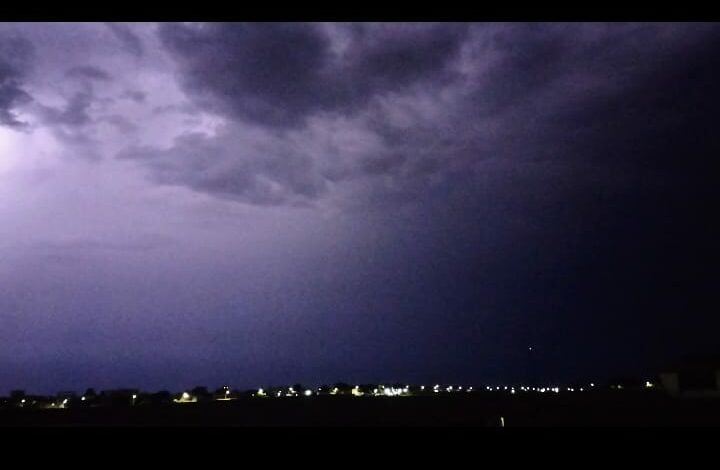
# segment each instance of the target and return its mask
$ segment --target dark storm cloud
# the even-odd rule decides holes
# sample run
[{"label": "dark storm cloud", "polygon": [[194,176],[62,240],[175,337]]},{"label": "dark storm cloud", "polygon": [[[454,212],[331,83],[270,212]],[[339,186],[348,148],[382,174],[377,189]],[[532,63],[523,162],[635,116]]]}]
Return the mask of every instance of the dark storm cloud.
[{"label": "dark storm cloud", "polygon": [[[292,165],[273,175],[282,165],[247,163],[243,143],[228,137],[232,129],[202,140],[200,146],[189,136],[173,149],[156,152],[146,148],[143,153],[158,181],[252,202],[283,203],[292,194],[310,199],[326,193],[327,182],[365,180],[366,192],[354,201],[412,200],[432,188],[451,188],[453,179],[477,172],[490,172],[490,184],[501,184],[507,174],[530,180],[519,191],[530,193],[548,182],[575,172],[576,183],[567,182],[547,197],[559,197],[560,188],[589,184],[619,186],[611,170],[579,171],[593,166],[591,154],[576,145],[597,149],[604,143],[617,141],[630,133],[616,128],[613,135],[595,129],[599,122],[619,122],[629,110],[612,109],[605,115],[595,107],[609,99],[647,87],[644,83],[684,65],[682,58],[701,41],[714,34],[712,25],[590,25],[522,24],[466,25],[462,24],[416,25],[377,24],[343,25],[331,31],[315,25],[164,24],[159,35],[179,63],[185,88],[204,105],[260,127],[267,142],[255,146],[252,158],[272,162],[303,154],[304,165]],[[347,116],[341,131],[352,138],[335,143],[333,135],[315,135],[308,122],[332,128],[336,116]],[[632,166],[638,156],[627,155],[626,164]],[[631,120],[649,121],[635,113]]]},{"label": "dark storm cloud", "polygon": [[283,127],[301,125],[308,116],[320,111],[357,112],[375,95],[402,88],[440,75],[459,48],[466,27],[459,25],[437,25],[394,28],[386,25],[353,25],[347,27],[348,44],[346,50],[338,55],[332,50],[331,37],[317,25],[293,24],[214,24],[198,25],[163,24],[160,29],[160,38],[181,65],[183,83],[189,92],[220,109],[257,123]]},{"label": "dark storm cloud", "polygon": [[319,106],[318,99],[322,93],[322,69],[330,54],[328,39],[315,26],[298,24],[232,24],[215,23],[199,26],[189,26],[177,24],[165,24],[160,27],[160,36],[163,42],[178,60],[183,70],[182,80],[187,89],[204,97],[209,94],[211,99],[217,99],[218,106],[250,119],[273,124],[289,124],[304,116],[306,112]]},{"label": "dark storm cloud", "polygon": [[122,94],[121,97],[129,99],[137,103],[141,103],[145,102],[146,97],[146,93],[143,92],[138,90],[128,90]]},{"label": "dark storm cloud", "polygon": [[186,186],[194,190],[211,194],[218,197],[232,199],[260,205],[301,204],[316,197],[325,190],[324,181],[315,174],[312,157],[285,146],[274,146],[254,145],[250,138],[246,141],[231,134],[216,138],[197,133],[180,136],[170,150],[159,150],[151,148],[130,148],[118,155],[120,159],[133,160],[150,167],[154,179],[162,184]]},{"label": "dark storm cloud", "polygon": [[77,66],[68,70],[65,74],[69,77],[84,79],[88,79],[102,81],[107,81],[111,80],[111,76],[105,71],[100,68],[92,66]]},{"label": "dark storm cloud", "polygon": [[[611,27],[592,40],[572,42],[577,33],[564,40],[553,39],[546,54],[531,67],[522,60],[499,61],[505,83],[498,83],[491,91],[513,91],[487,98],[494,112],[508,112],[508,144],[515,167],[533,168],[533,162],[548,162],[544,171],[541,165],[509,194],[534,234],[532,242],[520,243],[506,259],[509,271],[513,257],[527,256],[522,273],[515,271],[514,285],[527,291],[517,305],[539,304],[528,311],[543,312],[564,328],[542,327],[546,336],[578,352],[576,357],[563,360],[559,350],[553,360],[567,367],[592,360],[618,370],[654,361],[657,366],[684,347],[669,346],[673,334],[689,339],[693,334],[699,348],[712,344],[711,337],[695,329],[699,324],[715,324],[701,312],[700,305],[714,303],[706,286],[717,257],[711,241],[719,235],[708,223],[707,214],[716,211],[720,195],[714,182],[718,167],[715,156],[720,149],[720,138],[711,130],[720,98],[716,84],[720,78],[720,30],[714,25],[630,25]],[[617,350],[610,359],[591,356],[603,348],[608,338],[616,338]],[[562,330],[574,331],[574,339],[562,338]],[[633,356],[632,363],[622,364],[622,355]],[[488,101],[474,101],[477,111]],[[678,326],[679,311],[684,317],[683,326]],[[534,197],[522,197],[525,190]],[[508,299],[516,295],[511,288]]]},{"label": "dark storm cloud", "polygon": [[[333,33],[322,29],[319,25],[287,24],[227,24],[193,25],[165,24],[160,29],[160,36],[180,65],[182,82],[198,104],[257,127],[266,141],[248,152],[242,143],[228,136],[233,130],[223,131],[217,137],[201,139],[202,146],[191,136],[186,136],[177,147],[184,156],[192,148],[192,157],[175,158],[172,151],[142,151],[157,181],[188,186],[196,190],[255,203],[276,204],[317,197],[326,191],[326,180],[338,181],[399,170],[408,155],[389,152],[377,146],[358,150],[356,156],[345,162],[335,162],[334,152],[347,153],[344,144],[323,143],[333,136],[310,137],[297,134],[313,116],[338,115],[356,119],[374,98],[405,91],[416,85],[437,88],[459,77],[451,69],[467,31],[467,25],[346,25]],[[365,134],[363,123],[342,124],[344,132],[362,148]],[[303,149],[303,138],[319,141],[318,155]],[[333,41],[347,41],[342,51],[335,50]],[[246,157],[266,163],[247,163]],[[122,154],[127,158],[134,150],[129,149]]]},{"label": "dark storm cloud", "polygon": [[461,45],[466,36],[468,24],[450,24],[422,25],[353,25],[350,29],[350,41],[347,49],[340,61],[339,68],[343,74],[339,83],[333,85],[345,89],[343,94],[346,99],[357,99],[351,105],[359,105],[361,100],[376,94],[394,90],[400,90],[418,81],[435,80],[453,77],[447,68],[448,63],[455,59]]},{"label": "dark storm cloud", "polygon": [[43,118],[46,123],[52,125],[61,125],[71,127],[83,126],[92,122],[89,110],[95,100],[94,94],[90,90],[86,90],[75,93],[70,97],[62,108],[50,107],[43,107]]},{"label": "dark storm cloud", "polygon": [[140,39],[128,26],[118,23],[106,23],[107,28],[108,27],[121,43],[124,49],[130,53],[138,57],[142,56],[144,52],[144,48]]},{"label": "dark storm cloud", "polygon": [[126,118],[120,115],[110,115],[108,116],[104,116],[98,120],[109,123],[117,128],[121,133],[126,134],[130,134],[136,130],[138,126]]},{"label": "dark storm cloud", "polygon": [[[84,375],[109,385],[203,382],[259,386],[266,382],[358,380],[475,381],[594,379],[619,370],[644,373],[690,350],[717,345],[717,230],[712,222],[719,209],[717,108],[720,104],[720,27],[710,24],[496,24],[160,25],[161,50],[147,47],[142,58],[116,51],[116,38],[101,34],[107,44],[91,54],[97,25],[75,35],[76,24],[46,35],[42,64],[53,64],[58,50],[72,49],[74,60],[45,66],[61,83],[50,86],[12,66],[15,83],[49,105],[36,116],[57,135],[16,133],[0,143],[10,149],[0,171],[2,197],[16,200],[0,206],[0,307],[7,328],[0,329],[8,377],[28,377],[28,368],[38,369],[35,381],[53,389]],[[100,67],[112,74],[112,82],[66,77],[63,72],[74,65]],[[103,141],[96,151],[121,157],[90,162],[52,157],[53,151],[87,157],[96,148],[81,139]],[[45,376],[61,359],[69,370]],[[155,26],[132,25],[133,31],[152,34]]]},{"label": "dark storm cloud", "polygon": [[19,37],[8,37],[0,32],[0,125],[12,127],[21,127],[25,124],[17,118],[15,110],[17,106],[28,102],[32,99],[23,87],[23,79],[33,55],[33,48],[31,42]]},{"label": "dark storm cloud", "polygon": [[[396,122],[381,107],[369,109],[370,122],[358,121],[356,125],[382,135],[381,151],[358,154],[338,171],[337,183],[364,177],[364,190],[354,202],[368,207],[388,208],[394,200],[421,205],[426,221],[411,218],[406,229],[424,227],[426,234],[408,243],[406,259],[443,260],[464,246],[471,255],[442,274],[456,283],[450,287],[431,270],[424,271],[436,292],[454,292],[458,299],[445,302],[441,309],[463,312],[463,303],[495,310],[494,346],[471,346],[456,354],[472,362],[473,355],[519,342],[541,345],[548,369],[571,376],[587,369],[608,371],[658,366],[685,350],[712,346],[718,321],[705,315],[705,305],[717,305],[710,282],[717,258],[714,242],[720,235],[710,222],[720,200],[716,180],[720,137],[713,127],[720,100],[719,28],[713,25],[514,25],[498,28],[486,37],[479,26],[467,45],[486,52],[472,57],[473,72],[462,86],[450,85],[460,98],[424,121],[421,106],[413,108],[411,120]],[[458,337],[474,320],[470,309],[438,327],[450,337]],[[418,306],[407,322],[434,324],[438,313]],[[340,146],[325,157],[341,157],[348,149]],[[311,177],[317,167],[307,165],[298,170]],[[439,80],[425,82],[426,89],[441,88]],[[493,248],[493,254],[483,253],[479,241]],[[444,227],[439,235],[427,230],[431,225]],[[505,366],[522,358],[509,353]],[[213,183],[194,187],[209,192]],[[407,302],[424,296],[410,292]]]}]

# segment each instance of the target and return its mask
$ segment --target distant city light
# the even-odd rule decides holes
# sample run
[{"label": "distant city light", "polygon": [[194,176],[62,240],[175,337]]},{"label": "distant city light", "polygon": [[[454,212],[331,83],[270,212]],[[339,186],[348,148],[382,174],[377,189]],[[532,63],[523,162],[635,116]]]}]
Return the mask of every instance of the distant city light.
[{"label": "distant city light", "polygon": [[[255,393],[251,390],[247,391],[248,395],[263,397],[269,396],[288,397],[323,395],[329,392],[330,395],[345,395],[349,391],[352,396],[380,396],[389,397],[421,395],[416,391],[425,389],[426,385],[412,385],[406,384],[405,386],[379,385],[373,389],[364,389],[359,385],[354,385],[352,389],[342,389],[338,386],[330,388],[326,386],[308,389],[302,387],[297,390],[293,387],[274,388],[271,392],[258,387]],[[591,387],[595,387],[595,383],[588,383],[581,387],[570,386],[534,387],[523,385],[513,385],[483,386],[486,391],[504,390],[513,395],[523,394],[519,392],[555,393],[559,394],[562,388],[563,393],[568,392],[580,392],[591,391]],[[38,403],[42,403],[44,408],[63,409],[73,405],[69,401],[91,401],[96,397],[83,395],[79,397],[75,395],[66,397],[62,399],[58,398],[42,402],[24,398],[17,402],[21,407],[27,404],[34,406]],[[434,393],[471,392],[475,390],[473,386],[451,385],[436,385],[431,386]],[[186,391],[178,395],[174,395],[172,399],[175,403],[192,403],[201,401],[201,397],[191,392]],[[216,396],[216,400],[224,400],[241,399],[244,393],[236,391],[236,395],[230,398],[232,390],[224,385],[224,394]],[[641,387],[648,389],[658,387],[658,384],[648,380],[643,380]],[[613,389],[623,389],[623,384],[609,384],[603,385],[601,382],[600,387],[609,387]],[[130,394],[133,406],[140,403],[136,401],[140,397],[140,392]],[[483,390],[482,385],[477,391]]]}]

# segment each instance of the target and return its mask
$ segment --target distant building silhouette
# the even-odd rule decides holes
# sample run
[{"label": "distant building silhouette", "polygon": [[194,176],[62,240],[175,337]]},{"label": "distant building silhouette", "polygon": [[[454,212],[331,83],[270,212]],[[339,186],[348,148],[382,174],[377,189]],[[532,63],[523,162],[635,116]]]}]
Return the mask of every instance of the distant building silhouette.
[{"label": "distant building silhouette", "polygon": [[671,367],[660,373],[660,378],[662,386],[667,393],[673,396],[682,396],[686,397],[701,396],[720,396],[720,357],[714,356],[707,356],[693,358],[679,363]]}]

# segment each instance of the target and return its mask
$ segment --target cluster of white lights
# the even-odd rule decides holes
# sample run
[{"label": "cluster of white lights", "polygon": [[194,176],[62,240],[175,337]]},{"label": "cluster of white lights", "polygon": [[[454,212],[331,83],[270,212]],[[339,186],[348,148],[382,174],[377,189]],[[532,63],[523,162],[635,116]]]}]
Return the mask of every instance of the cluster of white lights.
[{"label": "cluster of white lights", "polygon": [[407,393],[407,388],[402,388],[387,387],[383,388],[383,395],[388,396],[399,396]]},{"label": "cluster of white lights", "polygon": [[[513,386],[494,386],[485,385],[485,391],[508,391],[512,394],[516,394],[518,390],[524,392],[536,392],[543,393],[550,392],[559,393],[561,388],[556,386],[550,387],[539,387],[521,386],[517,387]],[[567,387],[564,389],[568,392],[584,392],[588,389],[584,387]],[[646,382],[645,387],[650,388],[655,386],[650,382]],[[594,388],[595,384],[593,383],[589,383],[590,388]],[[617,385],[612,388],[622,388],[621,386]],[[473,387],[469,387],[466,391],[471,391]],[[447,391],[450,391],[449,387]]]},{"label": "cluster of white lights", "polygon": [[183,392],[180,398],[179,399],[175,399],[173,400],[177,403],[182,403],[195,402],[197,401],[197,397],[192,396],[191,394],[187,392]]},{"label": "cluster of white lights", "polygon": [[[351,395],[356,397],[368,395],[377,396],[397,396],[410,395],[410,384],[403,387],[390,387],[383,385],[379,385],[370,392],[362,391],[359,385],[355,385],[350,391]],[[484,387],[486,391],[504,391],[514,395],[520,392],[555,393],[560,393],[560,387],[556,386],[534,387],[522,385],[518,386],[508,385],[503,385],[491,386],[487,385]],[[312,389],[296,390],[292,387],[289,387],[286,392],[282,391],[278,391],[276,397],[287,396],[291,396],[295,397],[300,395],[308,397],[322,394],[323,388],[318,388],[316,393]],[[432,386],[433,393],[471,392],[475,389],[471,386],[466,387],[449,385],[445,386],[436,384]],[[583,392],[587,389],[583,387],[565,387],[566,392]],[[329,395],[336,395],[341,393],[338,387],[334,387],[329,390]],[[266,392],[261,388],[252,396],[267,396]],[[646,382],[645,386],[649,388],[654,386],[651,382]],[[426,386],[422,385],[418,387],[420,391],[425,391]],[[229,395],[230,391],[226,386],[225,394]],[[595,383],[590,383],[588,387],[595,387]]]},{"label": "cluster of white lights", "polygon": [[[392,397],[410,395],[410,384],[403,387],[388,387],[381,385],[373,389],[371,393],[362,391],[359,385],[355,385],[351,390],[353,397],[368,395]],[[514,395],[519,392],[560,393],[560,387],[556,386],[533,387],[522,385],[518,386],[498,385],[494,386],[486,385],[485,390],[490,392],[495,391],[504,391]],[[285,391],[276,391],[276,397],[287,396],[301,396],[310,397],[314,395],[320,395],[323,389],[319,387],[317,393],[310,389],[295,390],[292,386]],[[435,384],[432,388],[434,393],[449,392],[471,392],[475,389],[471,386],[467,387]],[[566,386],[563,390],[569,392],[584,392],[596,387],[593,382],[583,387]],[[180,403],[195,402],[199,399],[187,392],[183,392],[180,397],[173,400]],[[69,399],[65,398],[60,402],[53,402],[49,406],[53,407],[64,408],[68,405]],[[266,397],[267,393],[263,388],[259,388],[253,396]],[[231,392],[230,387],[223,387],[225,399],[229,399]],[[330,395],[337,395],[340,391],[337,386],[329,390]],[[649,381],[645,381],[644,387],[649,389],[657,385]],[[615,384],[610,388],[623,389],[623,385]],[[138,397],[138,394],[132,394],[133,404]],[[87,396],[81,396],[80,401],[87,401]],[[419,390],[425,391],[425,385],[420,385]],[[22,399],[20,404],[25,404],[27,399]]]},{"label": "cluster of white lights", "polygon": [[[288,390],[285,395],[287,397],[294,397],[298,396],[298,393],[293,387],[289,387]],[[279,395],[277,396],[282,396],[280,395]]]}]

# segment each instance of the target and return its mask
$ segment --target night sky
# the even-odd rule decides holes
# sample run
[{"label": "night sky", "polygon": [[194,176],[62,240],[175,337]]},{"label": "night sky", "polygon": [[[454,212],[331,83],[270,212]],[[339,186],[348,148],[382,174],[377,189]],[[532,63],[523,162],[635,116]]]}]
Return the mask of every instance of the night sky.
[{"label": "night sky", "polygon": [[718,344],[718,158],[720,154],[720,25],[651,23],[325,24],[12,24],[0,24],[0,394],[19,387],[36,392],[131,387],[178,390],[196,385],[250,387],[299,382],[308,385],[337,382],[492,383],[606,378],[620,374],[646,374],[689,353],[712,351]]}]

